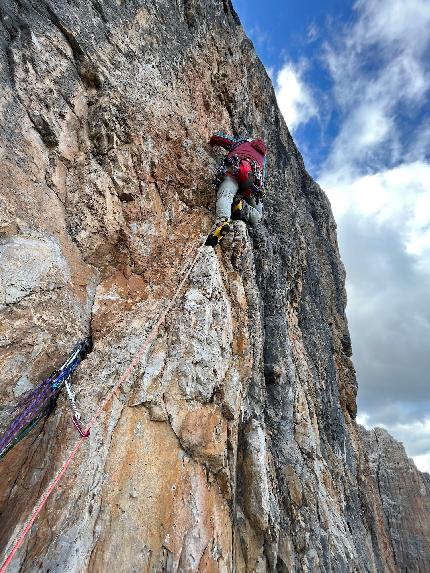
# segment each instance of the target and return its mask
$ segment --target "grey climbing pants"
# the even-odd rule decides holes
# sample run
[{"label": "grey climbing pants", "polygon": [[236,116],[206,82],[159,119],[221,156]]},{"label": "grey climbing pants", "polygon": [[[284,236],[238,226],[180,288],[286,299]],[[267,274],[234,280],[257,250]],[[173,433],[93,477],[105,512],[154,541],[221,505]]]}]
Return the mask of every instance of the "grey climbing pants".
[{"label": "grey climbing pants", "polygon": [[[239,189],[239,184],[233,177],[227,176],[218,188],[216,208],[216,215],[217,221],[222,218],[231,219],[231,208],[235,197]],[[242,213],[242,219],[248,222],[253,226],[257,225],[262,220],[262,202],[256,203],[254,197],[252,196],[244,198]]]}]

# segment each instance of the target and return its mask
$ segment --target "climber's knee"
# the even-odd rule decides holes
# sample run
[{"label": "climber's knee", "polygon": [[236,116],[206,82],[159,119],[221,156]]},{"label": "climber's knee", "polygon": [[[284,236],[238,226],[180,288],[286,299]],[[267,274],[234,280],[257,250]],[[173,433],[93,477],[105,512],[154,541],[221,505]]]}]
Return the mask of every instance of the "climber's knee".
[{"label": "climber's knee", "polygon": [[249,221],[252,226],[256,226],[261,221],[262,217],[262,213],[261,213],[255,209],[252,209],[252,212],[249,217]]},{"label": "climber's knee", "polygon": [[261,222],[262,216],[262,203],[261,201],[253,207],[248,202],[244,202],[242,213],[242,218],[253,226],[255,226]]}]

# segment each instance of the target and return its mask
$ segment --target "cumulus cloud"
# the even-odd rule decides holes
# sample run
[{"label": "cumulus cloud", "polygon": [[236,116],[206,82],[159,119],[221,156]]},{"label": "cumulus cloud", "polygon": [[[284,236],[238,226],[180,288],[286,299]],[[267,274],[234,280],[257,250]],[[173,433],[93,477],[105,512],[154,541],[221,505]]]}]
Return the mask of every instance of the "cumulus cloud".
[{"label": "cumulus cloud", "polygon": [[430,453],[426,454],[424,454],[416,456],[413,456],[414,461],[417,467],[421,471],[425,472],[430,473]]},{"label": "cumulus cloud", "polygon": [[351,40],[359,47],[374,44],[380,44],[387,50],[391,47],[396,47],[399,42],[415,53],[422,53],[428,41],[428,29],[430,20],[428,0],[381,0],[358,0],[354,7],[359,16],[355,26],[355,37]]},{"label": "cumulus cloud", "polygon": [[430,127],[421,121],[429,102],[430,80],[430,6],[427,0],[360,0],[354,6],[356,18],[352,24],[334,34],[324,48],[324,60],[333,81],[333,100],[342,121],[318,180],[329,196],[338,224],[340,245],[347,272],[348,314],[359,386],[359,410],[369,426],[382,426],[404,443],[420,469],[430,470],[430,398],[428,387],[430,360],[428,345],[430,338],[430,306],[428,302],[430,287]]},{"label": "cumulus cloud", "polygon": [[428,303],[429,276],[422,272],[419,257],[408,254],[395,225],[391,221],[377,224],[373,217],[357,217],[353,211],[343,217],[338,229],[343,258],[347,267],[348,316],[352,337],[355,364],[357,369],[360,407],[368,414],[370,423],[390,425],[424,419],[430,415],[430,396],[428,390],[428,377],[429,361],[428,342],[430,338],[430,307]]},{"label": "cumulus cloud", "polygon": [[[367,0],[357,2],[355,6],[358,18],[355,24],[325,46],[325,62],[334,81],[334,94],[338,108],[343,115],[342,124],[326,166],[330,170],[337,170],[347,164],[351,170],[361,171],[367,166],[373,169],[400,161],[404,152],[404,137],[408,138],[409,134],[402,132],[401,115],[411,115],[423,101],[430,88],[430,72],[426,63],[429,53],[430,6],[427,1],[415,0]],[[421,126],[415,129],[419,137]]]},{"label": "cumulus cloud", "polygon": [[314,21],[313,23],[312,23],[308,26],[307,33],[307,38],[308,42],[313,42],[318,39],[319,35],[319,31],[317,26]]},{"label": "cumulus cloud", "polygon": [[278,72],[275,79],[275,88],[278,104],[281,111],[291,132],[295,131],[299,125],[306,123],[312,118],[317,116],[317,106],[311,91],[307,86],[303,80],[304,70],[304,65],[295,66],[291,62],[287,62]]},{"label": "cumulus cloud", "polygon": [[404,246],[407,253],[424,257],[422,262],[427,263],[427,256],[430,250],[430,164],[420,161],[409,163],[403,163],[393,168],[366,175],[355,177],[343,168],[326,172],[320,177],[320,182],[327,191],[329,195],[335,216],[339,220],[349,212],[353,212],[357,217],[371,219],[374,226],[391,228],[396,231]]}]

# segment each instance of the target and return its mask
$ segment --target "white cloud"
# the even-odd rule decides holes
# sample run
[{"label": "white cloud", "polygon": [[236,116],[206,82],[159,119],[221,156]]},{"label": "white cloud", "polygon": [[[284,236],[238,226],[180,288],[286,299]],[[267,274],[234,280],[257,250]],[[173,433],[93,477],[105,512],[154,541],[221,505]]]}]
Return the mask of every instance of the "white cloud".
[{"label": "white cloud", "polygon": [[412,160],[420,160],[425,161],[426,157],[430,157],[430,122],[426,125],[421,124],[420,128],[418,133],[414,134],[414,137],[410,144],[409,149],[406,150],[405,157],[408,162]]},{"label": "white cloud", "polygon": [[364,166],[371,167],[373,171],[389,164],[398,163],[407,152],[403,141],[410,134],[404,133],[399,117],[412,114],[425,100],[430,88],[429,52],[430,44],[430,3],[426,0],[360,0],[354,5],[358,18],[356,22],[326,45],[324,58],[334,83],[333,93],[337,107],[343,118],[341,127],[324,170],[336,171],[347,166],[349,171],[355,175],[362,173]]},{"label": "white cloud", "polygon": [[368,422],[369,418],[368,414],[367,414],[364,412],[360,412],[357,416],[356,420],[358,424],[362,425],[363,426],[367,429],[370,429],[371,427]]},{"label": "white cloud", "polygon": [[308,42],[313,42],[318,39],[319,35],[319,30],[315,22],[314,22],[309,25],[309,26],[307,30],[307,38]]},{"label": "white cloud", "polygon": [[415,463],[415,464],[420,471],[430,473],[430,453],[429,453],[418,456],[414,456],[413,459]]},{"label": "white cloud", "polygon": [[381,44],[386,47],[396,45],[400,42],[414,52],[419,52],[428,40],[428,31],[430,23],[430,12],[428,0],[358,0],[354,7],[360,16],[355,29],[358,37],[364,39],[357,45],[368,44]]},{"label": "white cloud", "polygon": [[276,75],[275,88],[278,104],[281,111],[291,132],[292,132],[301,124],[307,123],[309,120],[318,115],[317,107],[310,89],[306,85],[303,80],[304,66],[294,66],[291,62],[287,62]]},{"label": "white cloud", "polygon": [[372,218],[376,225],[387,225],[395,229],[401,237],[406,251],[411,254],[425,257],[429,256],[429,269],[430,267],[430,164],[420,161],[399,165],[394,168],[363,176],[352,179],[348,173],[343,170],[329,172],[322,176],[320,183],[328,195],[335,215],[338,220],[348,212],[353,212],[358,217]]},{"label": "white cloud", "polygon": [[360,423],[368,427],[381,426],[405,444],[408,454],[413,456],[420,470],[430,470],[430,398],[428,392],[430,317],[428,298],[430,287],[430,128],[420,115],[429,103],[430,81],[430,4],[427,0],[358,0],[355,5],[356,21],[334,33],[325,46],[324,60],[333,81],[333,106],[340,120],[340,127],[318,181],[329,196],[338,224],[341,252],[346,266],[348,289],[348,313],[359,386]]},{"label": "white cloud", "polygon": [[397,439],[406,445],[409,452],[413,455],[426,455],[422,452],[430,449],[430,417],[421,421],[417,420],[410,423],[399,423],[392,426],[392,432],[396,435]]}]

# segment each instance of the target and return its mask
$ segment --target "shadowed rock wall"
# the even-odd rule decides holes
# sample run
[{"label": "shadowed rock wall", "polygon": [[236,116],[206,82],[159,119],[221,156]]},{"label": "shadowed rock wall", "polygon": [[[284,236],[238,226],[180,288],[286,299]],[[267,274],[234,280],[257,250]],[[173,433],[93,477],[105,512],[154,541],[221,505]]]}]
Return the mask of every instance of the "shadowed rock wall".
[{"label": "shadowed rock wall", "polygon": [[[127,366],[178,285],[182,273],[213,221],[214,199],[211,175],[221,155],[205,144],[216,128],[244,136],[263,136],[270,147],[264,223],[253,231],[237,221],[233,233],[216,251],[202,246],[180,300],[131,377],[113,401],[45,507],[14,561],[12,571],[101,572],[112,571],[183,572],[396,571],[408,566],[393,548],[385,511],[354,420],[356,385],[345,313],[344,271],[337,248],[336,228],[326,196],[308,174],[279,112],[271,83],[228,0],[124,1],[1,0],[0,56],[0,306],[1,423],[4,428],[19,397],[60,364],[77,340],[90,333],[95,347],[73,378],[79,408],[86,421]],[[8,549],[38,497],[67,456],[77,436],[64,395],[53,414],[0,462],[1,546]]]}]

